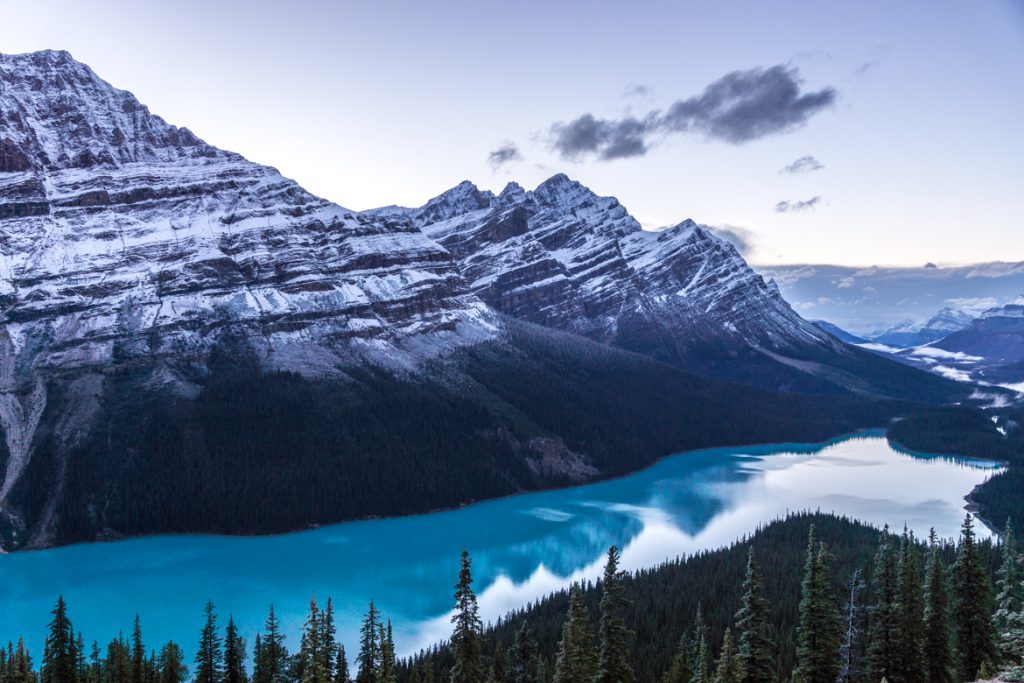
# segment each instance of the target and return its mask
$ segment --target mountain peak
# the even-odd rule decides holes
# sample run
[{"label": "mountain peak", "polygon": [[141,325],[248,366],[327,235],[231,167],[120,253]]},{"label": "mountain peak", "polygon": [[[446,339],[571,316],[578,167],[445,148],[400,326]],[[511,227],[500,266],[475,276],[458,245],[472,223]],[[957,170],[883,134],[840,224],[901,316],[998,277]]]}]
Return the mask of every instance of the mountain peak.
[{"label": "mountain peak", "polygon": [[135,162],[159,162],[185,158],[229,156],[204,143],[188,130],[172,126],[153,114],[129,92],[117,89],[99,77],[86,65],[77,61],[66,51],[46,50],[16,55],[0,55],[0,79],[4,86],[0,93],[0,171],[15,172],[100,167],[112,168]]}]

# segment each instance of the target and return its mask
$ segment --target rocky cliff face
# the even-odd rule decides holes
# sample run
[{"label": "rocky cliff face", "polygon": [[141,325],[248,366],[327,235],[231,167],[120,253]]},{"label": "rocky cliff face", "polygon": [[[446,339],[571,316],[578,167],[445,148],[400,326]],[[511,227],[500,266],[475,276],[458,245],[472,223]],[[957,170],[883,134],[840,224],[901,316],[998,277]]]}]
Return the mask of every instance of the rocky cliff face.
[{"label": "rocky cliff face", "polygon": [[715,357],[752,349],[771,355],[813,348],[832,351],[839,348],[835,339],[796,314],[779,294],[749,267],[732,245],[690,220],[660,231],[645,231],[615,198],[601,197],[563,175],[556,175],[531,192],[511,183],[498,195],[481,191],[466,181],[417,209],[384,208],[365,213],[369,216],[406,222],[423,230],[452,253],[472,290],[490,306],[508,315],[575,333],[701,371]]}]

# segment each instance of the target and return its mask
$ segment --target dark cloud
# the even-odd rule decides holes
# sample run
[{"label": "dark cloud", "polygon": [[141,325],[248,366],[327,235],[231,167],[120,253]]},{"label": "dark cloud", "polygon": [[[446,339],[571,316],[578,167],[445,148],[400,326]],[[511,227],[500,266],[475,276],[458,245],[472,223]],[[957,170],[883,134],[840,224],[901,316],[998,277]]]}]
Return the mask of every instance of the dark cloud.
[{"label": "dark cloud", "polygon": [[709,230],[719,237],[735,246],[740,253],[745,255],[753,248],[753,233],[746,229],[741,227],[729,225],[717,225],[715,226],[707,226]]},{"label": "dark cloud", "polygon": [[491,165],[493,170],[495,170],[509,163],[517,162],[523,160],[523,156],[515,143],[510,142],[506,142],[488,154],[487,162]]},{"label": "dark cloud", "polygon": [[822,199],[820,196],[815,196],[809,199],[794,201],[787,200],[778,202],[775,207],[775,212],[802,212],[814,209],[821,203]]},{"label": "dark cloud", "polygon": [[837,92],[831,87],[813,92],[801,92],[801,80],[796,67],[778,66],[733,72],[708,85],[701,95],[674,102],[665,112],[653,111],[643,117],[627,116],[617,119],[601,119],[586,113],[567,123],[557,123],[550,127],[550,144],[565,159],[593,156],[605,160],[642,155],[649,150],[654,136],[687,133],[701,135],[709,139],[741,144],[766,136],[785,132],[805,124],[810,117],[834,104]]},{"label": "dark cloud", "polygon": [[799,158],[790,164],[780,169],[779,174],[798,174],[811,172],[819,170],[825,167],[815,157],[807,155]]}]

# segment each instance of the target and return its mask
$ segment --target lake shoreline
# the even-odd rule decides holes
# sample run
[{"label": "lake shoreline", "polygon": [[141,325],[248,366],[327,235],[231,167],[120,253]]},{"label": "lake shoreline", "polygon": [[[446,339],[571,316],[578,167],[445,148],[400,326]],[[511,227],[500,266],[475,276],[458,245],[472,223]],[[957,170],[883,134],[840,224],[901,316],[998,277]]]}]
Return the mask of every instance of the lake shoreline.
[{"label": "lake shoreline", "polygon": [[[810,453],[817,452],[837,443],[858,438],[885,437],[892,447],[913,457],[930,458],[948,458],[1006,465],[1003,461],[950,454],[917,452],[889,438],[885,427],[866,427],[849,432],[844,432],[821,441],[811,442],[790,441],[725,444],[671,453],[660,456],[640,468],[608,476],[599,476],[566,486],[550,486],[533,489],[525,489],[503,495],[469,500],[457,505],[433,508],[401,515],[354,517],[280,531],[244,533],[229,533],[213,531],[191,531],[164,533],[118,535],[71,543],[19,549],[11,551],[0,549],[0,557],[82,546],[174,537],[208,537],[228,539],[239,538],[261,538],[291,535],[351,523],[401,519],[458,510],[483,503],[508,499],[535,493],[570,490],[590,485],[620,480],[639,474],[655,467],[667,459],[679,456],[689,456],[724,449],[750,448],[758,451],[769,452],[785,449]],[[963,498],[969,504],[964,507],[994,531],[996,527],[980,517],[975,510],[979,506],[970,498],[974,491],[984,484],[980,484]]]}]

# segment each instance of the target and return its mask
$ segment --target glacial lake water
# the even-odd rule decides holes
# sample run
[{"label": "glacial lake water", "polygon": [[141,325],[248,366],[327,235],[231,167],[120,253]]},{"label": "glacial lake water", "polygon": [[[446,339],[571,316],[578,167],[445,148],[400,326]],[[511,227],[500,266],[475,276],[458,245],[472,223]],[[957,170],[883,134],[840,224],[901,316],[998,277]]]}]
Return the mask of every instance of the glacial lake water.
[{"label": "glacial lake water", "polygon": [[340,636],[352,658],[357,648],[357,625],[370,597],[394,624],[399,654],[407,654],[447,636],[452,593],[461,548],[470,550],[482,615],[487,621],[580,579],[598,577],[608,545],[620,546],[625,569],[639,568],[702,549],[721,547],[754,530],[760,524],[802,510],[832,511],[878,525],[907,526],[923,537],[933,525],[942,537],[955,537],[964,514],[964,496],[998,470],[998,465],[984,461],[907,454],[893,450],[879,433],[871,432],[810,446],[790,444],[701,450],[668,457],[648,469],[623,478],[575,488],[527,494],[475,504],[454,510],[400,518],[344,523],[290,534],[258,537],[158,536],[0,556],[0,639],[24,636],[38,662],[49,614],[59,592],[65,596],[75,628],[104,645],[122,629],[127,637],[137,611],[148,648],[172,638],[193,656],[206,599],[215,601],[222,625],[230,612],[250,644],[273,602],[294,649],[310,596],[333,597]]}]

